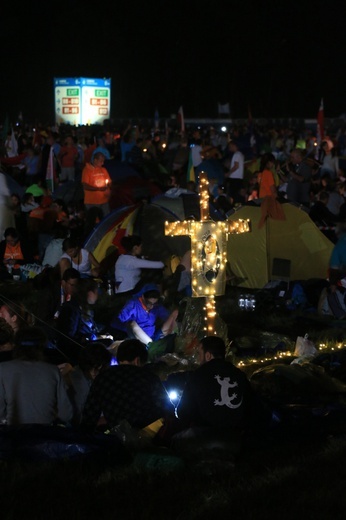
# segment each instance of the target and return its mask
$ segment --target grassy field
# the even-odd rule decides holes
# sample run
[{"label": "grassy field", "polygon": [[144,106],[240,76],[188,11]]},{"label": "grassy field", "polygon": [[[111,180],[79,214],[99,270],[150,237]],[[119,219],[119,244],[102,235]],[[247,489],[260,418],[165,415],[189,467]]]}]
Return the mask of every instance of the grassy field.
[{"label": "grassy field", "polygon": [[26,518],[40,519],[74,519],[109,518],[126,519],[139,518],[143,520],[156,519],[207,519],[227,514],[236,519],[286,519],[303,517],[309,519],[343,519],[346,502],[344,490],[346,482],[346,439],[344,435],[330,436],[323,439],[305,438],[297,433],[297,437],[268,444],[249,447],[239,455],[233,467],[212,460],[208,465],[204,459],[175,466],[166,460],[159,465],[158,460],[150,460],[149,455],[137,457],[131,465],[115,466],[111,462],[67,461],[44,463],[2,462],[0,466],[1,511],[3,520]]}]

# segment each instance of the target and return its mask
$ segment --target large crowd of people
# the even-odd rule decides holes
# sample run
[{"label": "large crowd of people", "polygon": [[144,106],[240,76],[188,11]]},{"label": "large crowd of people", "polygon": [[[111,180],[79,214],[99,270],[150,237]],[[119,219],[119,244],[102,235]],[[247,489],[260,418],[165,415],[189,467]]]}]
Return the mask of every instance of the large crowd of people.
[{"label": "large crowd of people", "polygon": [[[129,125],[122,131],[61,128],[38,128],[33,132],[23,126],[9,132],[2,144],[0,183],[0,277],[2,285],[14,280],[27,284],[21,266],[32,263],[40,267],[32,285],[39,295],[35,311],[36,322],[30,324],[21,304],[0,294],[0,421],[3,425],[42,424],[64,424],[70,427],[98,431],[110,430],[123,421],[168,445],[180,448],[197,439],[240,437],[260,419],[258,402],[244,373],[225,360],[226,344],[217,336],[199,338],[198,357],[199,368],[187,372],[185,388],[177,410],[168,398],[164,384],[151,368],[148,358],[153,343],[177,334],[178,309],[163,299],[163,261],[142,257],[142,238],[136,235],[125,236],[122,241],[123,250],[112,266],[115,292],[124,299],[124,305],[109,323],[97,323],[93,311],[104,280],[109,277],[91,251],[85,249],[84,242],[89,233],[112,210],[112,185],[116,180],[116,165],[126,164],[144,181],[155,183],[159,191],[171,198],[197,195],[199,173],[206,170],[209,180],[211,205],[221,214],[226,215],[239,204],[259,204],[267,197],[279,202],[290,202],[301,207],[332,240],[337,244],[336,226],[345,220],[346,210],[345,194],[346,176],[342,161],[345,151],[344,132],[340,131],[319,143],[309,131],[296,132],[290,128],[276,129],[233,128],[229,133],[211,128],[192,128],[184,133],[167,129],[163,132]],[[332,293],[346,274],[346,262],[342,258],[333,255]],[[191,262],[181,262],[175,287],[189,292]],[[142,269],[160,273],[157,283],[148,283]],[[60,194],[65,186],[69,195],[67,199]]]}]

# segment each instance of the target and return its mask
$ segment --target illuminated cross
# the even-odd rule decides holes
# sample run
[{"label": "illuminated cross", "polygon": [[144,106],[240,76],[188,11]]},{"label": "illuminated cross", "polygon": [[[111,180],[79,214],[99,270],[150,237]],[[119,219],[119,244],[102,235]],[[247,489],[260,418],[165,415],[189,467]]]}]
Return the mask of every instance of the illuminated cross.
[{"label": "illuminated cross", "polygon": [[208,335],[216,333],[214,326],[215,316],[215,296],[224,295],[226,283],[227,241],[229,233],[242,233],[250,231],[250,224],[248,220],[241,219],[234,221],[212,221],[209,215],[209,183],[206,172],[201,172],[199,176],[199,188],[201,221],[190,220],[165,223],[165,234],[172,236],[188,235],[191,239],[191,269],[192,297],[206,297],[205,316],[206,325],[204,328]]}]

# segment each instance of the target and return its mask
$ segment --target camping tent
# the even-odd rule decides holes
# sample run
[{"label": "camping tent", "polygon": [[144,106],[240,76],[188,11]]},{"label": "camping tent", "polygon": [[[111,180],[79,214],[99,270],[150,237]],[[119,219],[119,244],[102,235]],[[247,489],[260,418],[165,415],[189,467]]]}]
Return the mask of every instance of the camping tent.
[{"label": "camping tent", "polygon": [[[173,254],[182,255],[190,246],[188,237],[181,237],[177,240],[171,237],[165,236],[164,228],[166,221],[176,221],[180,220],[177,214],[172,211],[175,208],[170,205],[166,208],[161,199],[158,204],[140,203],[129,206],[123,206],[113,211],[103,219],[89,236],[85,242],[83,247],[93,253],[96,259],[100,262],[108,255],[116,249],[119,253],[123,252],[121,245],[121,238],[125,235],[136,234],[142,237],[143,243],[143,255],[150,257],[152,259],[164,261]],[[176,209],[181,210],[180,201],[177,201]]]},{"label": "camping tent", "polygon": [[228,239],[228,258],[231,269],[235,276],[241,280],[239,286],[251,288],[262,288],[273,279],[296,280],[323,279],[327,278],[329,260],[334,245],[317,227],[305,211],[296,206],[285,202],[282,206],[285,216],[285,220],[276,220],[272,218],[267,218],[263,227],[259,228],[262,211],[260,206],[244,206],[230,216],[228,220],[249,219],[251,223],[251,232],[238,235],[230,235]]},{"label": "camping tent", "polygon": [[[267,218],[263,227],[259,228],[262,211],[260,206],[243,206],[230,216],[228,220],[249,219],[251,224],[251,233],[228,235],[227,256],[232,272],[235,276],[233,283],[241,287],[262,288],[273,279],[296,280],[325,279],[327,275],[329,260],[334,245],[317,227],[305,211],[289,203],[284,203],[282,207],[286,220],[278,220]],[[169,222],[183,220],[183,209],[181,200],[168,200],[167,205],[163,197],[157,197],[157,203],[141,203],[116,209],[103,219],[87,239],[84,245],[100,261],[115,250],[119,253],[123,252],[121,246],[121,239],[124,235],[137,234],[141,236],[143,241],[143,254],[152,259],[165,261],[172,255],[182,256],[190,247],[190,240],[188,236],[176,237],[165,236],[164,226],[165,220]]]}]

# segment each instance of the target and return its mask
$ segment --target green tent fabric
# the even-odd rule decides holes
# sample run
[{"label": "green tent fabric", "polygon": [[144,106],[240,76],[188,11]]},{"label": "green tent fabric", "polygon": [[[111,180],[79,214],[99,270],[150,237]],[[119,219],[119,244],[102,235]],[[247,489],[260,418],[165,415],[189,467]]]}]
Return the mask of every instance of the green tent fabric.
[{"label": "green tent fabric", "polygon": [[282,207],[286,217],[284,221],[267,218],[264,226],[259,229],[258,224],[261,217],[261,206],[244,206],[231,215],[228,220],[249,219],[251,223],[251,232],[237,235],[228,235],[228,259],[232,273],[241,280],[237,286],[251,288],[262,288],[270,281],[280,279],[279,274],[273,275],[273,264],[276,258],[276,265],[289,265],[290,273],[281,279],[292,280],[327,279],[329,261],[334,245],[317,227],[305,211],[289,203],[284,203]]}]

